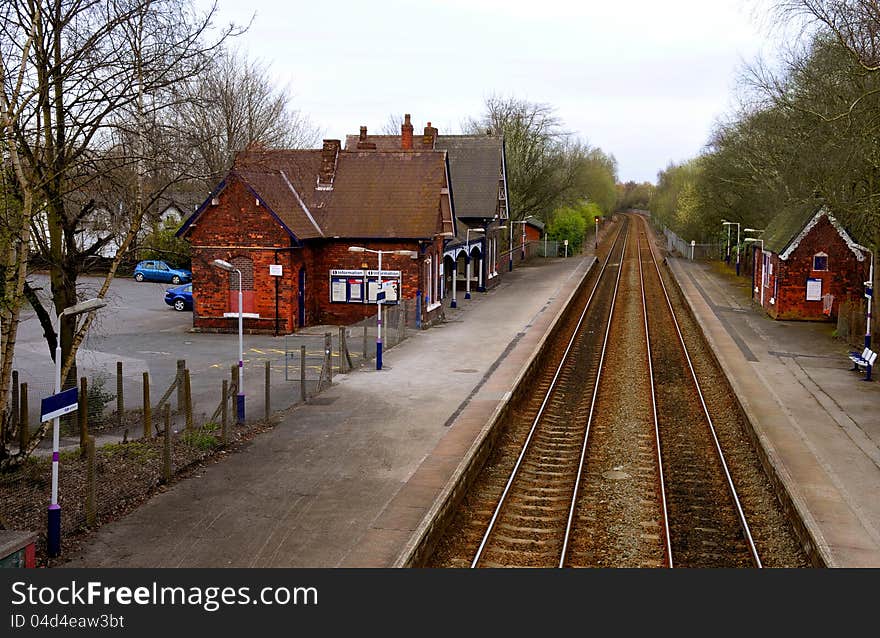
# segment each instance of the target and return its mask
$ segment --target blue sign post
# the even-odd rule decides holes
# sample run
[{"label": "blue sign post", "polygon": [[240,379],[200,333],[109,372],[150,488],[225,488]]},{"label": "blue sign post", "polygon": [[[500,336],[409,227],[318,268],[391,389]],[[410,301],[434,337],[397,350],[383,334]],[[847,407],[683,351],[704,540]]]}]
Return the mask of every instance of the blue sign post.
[{"label": "blue sign post", "polygon": [[78,391],[75,387],[43,399],[41,403],[41,421],[54,420],[53,435],[53,444],[51,498],[48,514],[47,543],[47,550],[50,556],[54,557],[60,555],[61,533],[61,512],[58,501],[59,446],[58,442],[59,424],[58,419],[62,416],[76,411],[78,406]]}]

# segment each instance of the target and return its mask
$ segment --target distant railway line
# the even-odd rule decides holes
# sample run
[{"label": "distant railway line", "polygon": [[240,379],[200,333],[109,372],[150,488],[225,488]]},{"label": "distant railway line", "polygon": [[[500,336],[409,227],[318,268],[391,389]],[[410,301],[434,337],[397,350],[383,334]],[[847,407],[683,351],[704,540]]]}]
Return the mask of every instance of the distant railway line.
[{"label": "distant railway line", "polygon": [[[439,539],[428,565],[463,567],[763,567],[766,552],[771,565],[800,566],[807,562],[758,462],[744,433],[716,432],[712,409],[724,404],[715,394],[721,384],[709,376],[705,346],[697,344],[699,364],[694,362],[692,338],[684,338],[694,325],[682,326],[680,300],[665,282],[646,221],[638,215],[625,215],[603,259],[580,290],[551,342],[544,366],[528,381],[530,389],[513,409],[491,455],[462,500],[456,514]],[[726,457],[728,444],[733,450],[735,469]],[[703,389],[708,383],[714,392],[708,398]]]}]

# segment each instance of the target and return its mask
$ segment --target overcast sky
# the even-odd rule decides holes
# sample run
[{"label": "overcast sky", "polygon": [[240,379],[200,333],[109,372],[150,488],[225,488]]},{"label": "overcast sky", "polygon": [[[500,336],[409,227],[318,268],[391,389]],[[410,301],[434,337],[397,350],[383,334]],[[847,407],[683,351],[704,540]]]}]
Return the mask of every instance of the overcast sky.
[{"label": "overcast sky", "polygon": [[696,155],[704,145],[716,119],[732,109],[735,74],[744,61],[752,61],[764,45],[764,32],[750,13],[755,3],[741,0],[614,0],[573,2],[558,0],[337,0],[333,1],[219,0],[218,22],[246,23],[254,15],[250,32],[239,38],[237,46],[268,65],[279,84],[289,86],[296,106],[329,138],[341,138],[365,125],[377,134],[392,114],[411,113],[417,133],[429,121],[443,133],[458,133],[464,119],[481,114],[487,96],[510,96],[552,105],[567,130],[618,158],[620,181],[656,181],[657,173],[671,161],[681,161]]}]

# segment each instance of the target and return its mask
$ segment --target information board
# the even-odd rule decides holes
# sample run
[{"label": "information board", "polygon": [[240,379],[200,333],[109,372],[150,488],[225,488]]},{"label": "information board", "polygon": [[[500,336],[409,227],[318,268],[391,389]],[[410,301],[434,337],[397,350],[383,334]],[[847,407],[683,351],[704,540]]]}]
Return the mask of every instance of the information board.
[{"label": "information board", "polygon": [[822,279],[807,278],[806,293],[806,301],[822,301]]},{"label": "information board", "polygon": [[399,299],[402,272],[398,271],[382,271],[381,283],[378,270],[350,270],[336,269],[330,271],[330,300],[334,303],[377,303],[377,294],[382,284],[385,295],[382,303],[389,304],[397,304]]}]

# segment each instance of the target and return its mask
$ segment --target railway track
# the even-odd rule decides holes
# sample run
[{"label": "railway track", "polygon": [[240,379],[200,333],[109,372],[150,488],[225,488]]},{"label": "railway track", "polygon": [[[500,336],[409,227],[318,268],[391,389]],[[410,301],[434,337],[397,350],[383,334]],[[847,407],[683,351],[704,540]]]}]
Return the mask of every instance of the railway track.
[{"label": "railway track", "polygon": [[626,216],[587,299],[582,295],[582,310],[567,320],[550,361],[531,382],[532,390],[500,437],[495,451],[463,500],[459,512],[439,543],[431,566],[486,567],[746,567],[763,565],[713,424],[712,419],[668,293],[644,219]]}]

